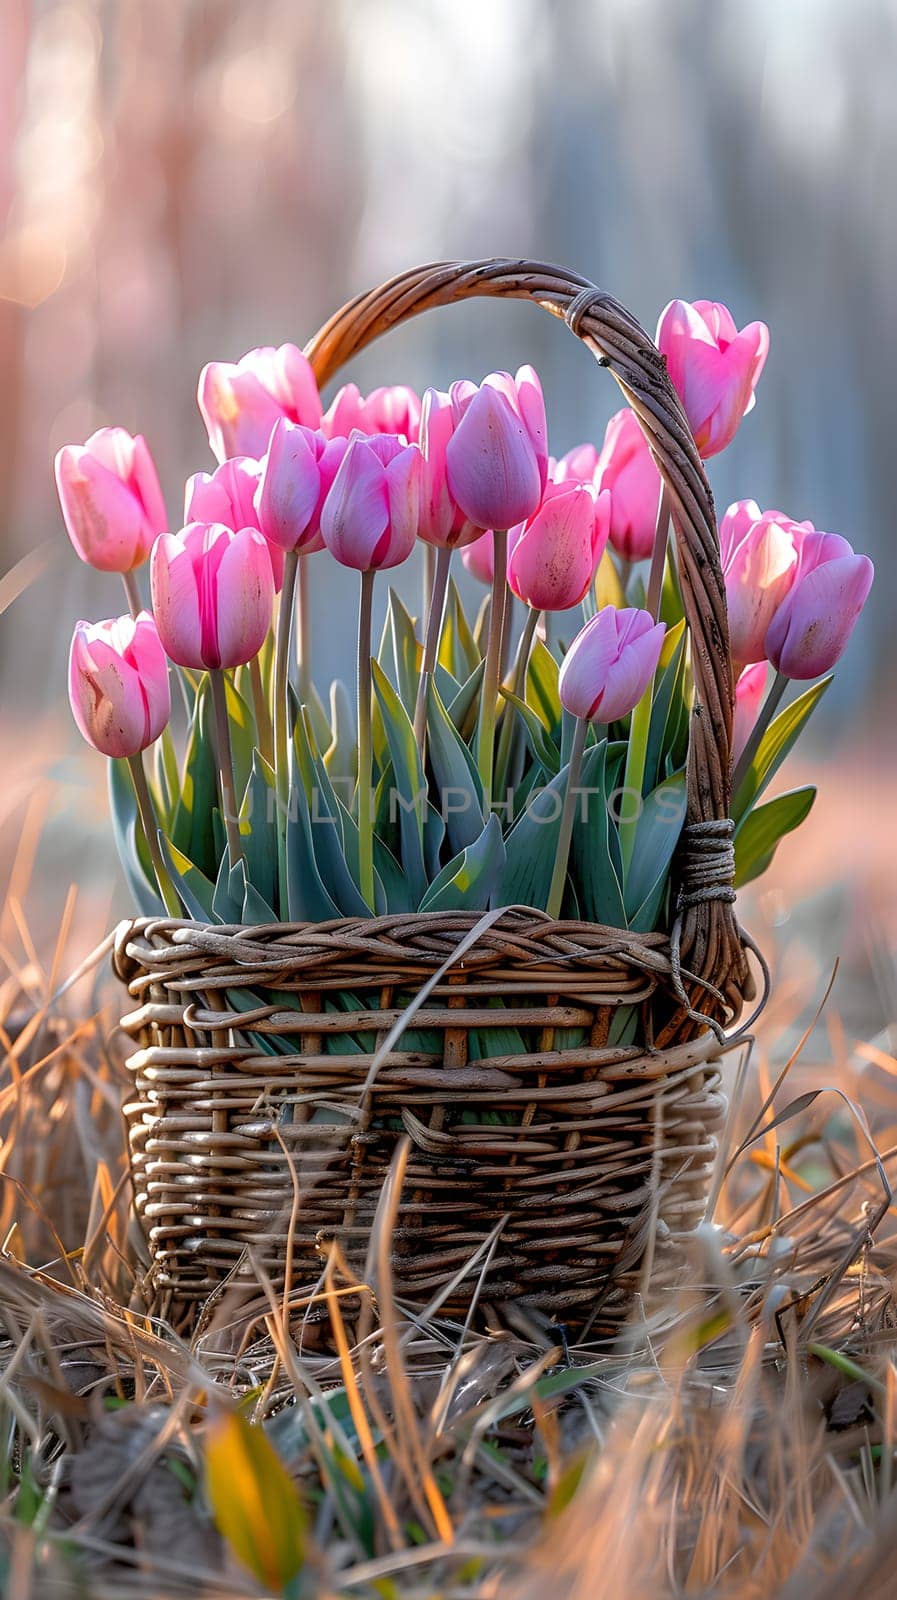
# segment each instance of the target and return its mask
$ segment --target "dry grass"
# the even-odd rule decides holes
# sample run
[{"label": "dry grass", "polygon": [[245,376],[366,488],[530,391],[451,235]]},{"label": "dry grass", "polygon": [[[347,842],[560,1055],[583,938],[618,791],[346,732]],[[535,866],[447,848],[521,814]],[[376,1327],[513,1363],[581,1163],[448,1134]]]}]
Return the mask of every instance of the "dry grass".
[{"label": "dry grass", "polygon": [[[71,894],[58,918],[56,946],[34,950],[23,908],[35,840],[26,830],[0,920],[0,1245],[0,1410],[5,1476],[0,1523],[0,1583],[11,1600],[34,1596],[240,1595],[477,1596],[508,1600],[594,1600],[599,1597],[881,1595],[894,1559],[897,1374],[894,1292],[897,1244],[889,1185],[897,1160],[897,1064],[883,1035],[861,1044],[846,1036],[833,1007],[801,1042],[822,986],[803,960],[785,966],[751,1061],[731,1059],[733,1105],[713,1217],[696,1239],[689,1274],[675,1307],[640,1307],[622,1344],[566,1349],[557,1332],[487,1307],[467,1330],[432,1314],[409,1322],[390,1291],[388,1238],[401,1161],[381,1205],[364,1286],[348,1283],[338,1258],[325,1263],[315,1293],[286,1303],[259,1277],[257,1302],[236,1308],[223,1293],[189,1342],[147,1319],[141,1307],[142,1242],[131,1219],[119,1109],[124,1079],[113,1024],[116,993],[97,970],[55,1005],[48,1003],[85,942]],[[239,1536],[220,1506],[217,1530],[207,1495],[208,1449],[231,1414],[263,1427],[308,1510],[305,1569],[292,1586],[255,1579],[233,1553]],[[278,1483],[263,1464],[243,1480],[234,1505],[254,1516],[276,1567]],[[240,1435],[228,1445],[236,1482]]]}]

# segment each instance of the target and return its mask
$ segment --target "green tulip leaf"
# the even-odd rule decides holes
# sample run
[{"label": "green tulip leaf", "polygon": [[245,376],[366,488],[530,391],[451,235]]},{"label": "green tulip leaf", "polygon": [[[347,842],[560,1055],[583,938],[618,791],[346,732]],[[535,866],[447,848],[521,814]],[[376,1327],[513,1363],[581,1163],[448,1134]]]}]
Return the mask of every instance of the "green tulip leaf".
[{"label": "green tulip leaf", "polygon": [[427,726],[429,759],[441,801],[450,848],[457,853],[473,843],[482,835],[485,821],[481,783],[472,754],[462,739],[444,706],[435,682],[431,679],[427,688]]},{"label": "green tulip leaf", "polygon": [[751,811],[737,828],[735,838],[735,885],[742,887],[763,873],[771,863],[780,840],[803,822],[813,806],[817,792],[814,786],[806,786],[783,794]]},{"label": "green tulip leaf", "polygon": [[401,845],[401,858],[403,869],[409,877],[409,893],[419,901],[426,891],[427,883],[423,845],[426,786],[411,720],[401,701],[378,664],[374,662],[372,666],[375,694],[381,713],[395,779],[389,797],[390,821],[397,812]]},{"label": "green tulip leaf", "polygon": [[142,827],[139,821],[135,794],[128,762],[123,759],[112,759],[109,763],[109,799],[114,838],[128,887],[140,914],[148,916],[165,916],[165,908],[157,889],[148,849]]},{"label": "green tulip leaf", "polygon": [[833,680],[831,674],[813,685],[776,716],[765,733],[754,758],[732,801],[731,815],[737,826],[767,787],[784,761],[817,705]]},{"label": "green tulip leaf", "polygon": [[442,870],[429,887],[419,906],[420,912],[459,910],[475,912],[487,910],[505,860],[505,848],[498,816],[493,813],[475,841],[458,853]]}]

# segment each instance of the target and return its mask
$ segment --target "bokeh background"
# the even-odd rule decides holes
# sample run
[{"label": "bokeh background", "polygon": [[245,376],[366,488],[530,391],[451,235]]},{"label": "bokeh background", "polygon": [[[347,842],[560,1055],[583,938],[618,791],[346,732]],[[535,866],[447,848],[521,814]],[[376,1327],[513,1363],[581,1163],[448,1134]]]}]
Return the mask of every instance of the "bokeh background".
[{"label": "bokeh background", "polygon": [[[301,342],[349,295],[418,260],[497,254],[533,256],[573,266],[625,300],[649,329],[670,297],[725,299],[741,324],[759,316],[772,327],[772,349],[755,410],[711,473],[719,506],[748,495],[847,536],[878,561],[878,583],[809,746],[788,776],[818,772],[822,798],[798,840],[787,842],[752,911],[772,941],[809,954],[822,971],[839,952],[850,975],[841,1002],[873,1029],[896,1016],[893,666],[897,225],[892,176],[897,167],[897,6],[886,0],[588,0],[167,0],[0,0],[0,627],[3,872],[33,877],[32,916],[56,926],[69,880],[79,880],[85,927],[126,908],[106,828],[99,759],[79,744],[64,703],[64,661],[73,620],[119,609],[118,588],[78,565],[61,530],[50,473],[54,450],[109,422],[147,435],[177,524],[185,475],[212,464],[193,396],[200,365],[266,343]],[[479,304],[425,318],[365,354],[351,374],[362,386],[403,379],[419,387],[532,359],[543,374],[555,451],[601,434],[618,392],[556,324],[524,307]],[[320,579],[317,669],[323,679],[349,667],[349,599],[331,570]]]}]

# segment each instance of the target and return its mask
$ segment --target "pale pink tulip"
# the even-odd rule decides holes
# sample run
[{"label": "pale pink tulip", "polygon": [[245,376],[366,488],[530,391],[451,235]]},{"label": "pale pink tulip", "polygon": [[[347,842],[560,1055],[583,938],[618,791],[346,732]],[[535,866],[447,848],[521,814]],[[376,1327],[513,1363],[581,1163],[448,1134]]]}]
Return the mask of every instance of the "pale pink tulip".
[{"label": "pale pink tulip", "polygon": [[561,665],[558,688],[562,706],[577,717],[608,724],[626,715],[641,699],[657,668],[666,628],[646,611],[606,606],[586,624],[573,641]]},{"label": "pale pink tulip", "polygon": [[609,491],[611,496],[610,542],[616,552],[628,563],[649,558],[652,553],[661,492],[661,479],[642,430],[633,412],[627,406],[612,416],[607,426],[602,447],[593,470],[593,480],[599,489]]},{"label": "pale pink tulip", "polygon": [[606,491],[599,494],[590,484],[572,482],[548,484],[540,508],[514,532],[516,536],[509,551],[507,574],[511,590],[535,611],[561,611],[579,604],[588,590],[607,542],[611,509],[611,496]]},{"label": "pale pink tulip", "polygon": [[548,474],[550,481],[557,483],[575,482],[580,483],[595,484],[597,471],[599,466],[599,452],[592,443],[584,443],[574,447],[556,461],[550,456]]},{"label": "pale pink tulip", "polygon": [[[235,532],[245,527],[261,528],[256,502],[264,463],[253,458],[237,456],[224,461],[212,474],[202,472],[192,475],[186,483],[184,522],[219,523]],[[283,579],[283,552],[275,542],[269,541],[269,550],[276,593],[280,591]]]},{"label": "pale pink tulip", "polygon": [[455,428],[445,448],[447,486],[452,498],[469,521],[479,527],[507,529],[525,520],[538,508],[547,479],[548,461],[545,409],[540,382],[532,367],[521,367],[513,379],[509,373],[492,373],[479,388],[466,380],[452,384],[450,394]]},{"label": "pale pink tulip", "polygon": [[278,348],[264,347],[250,351],[236,363],[212,362],[204,367],[199,379],[198,401],[213,452],[220,462],[237,455],[259,458],[266,452],[273,425],[280,416],[316,429],[320,425],[322,413],[320,398],[313,370],[303,353],[293,344],[285,344]]},{"label": "pale pink tulip", "polygon": [[669,376],[680,397],[700,454],[707,458],[722,451],[734,437],[743,416],[753,407],[755,390],[769,350],[769,330],[763,322],[752,322],[739,332],[726,305],[702,300],[692,303],[674,299],[660,315],[655,343],[666,358]]},{"label": "pale pink tulip", "polygon": [[740,673],[736,685],[732,735],[731,762],[734,767],[743,751],[756,723],[765,696],[768,673],[768,663],[764,660],[746,668]]},{"label": "pale pink tulip", "polygon": [[471,521],[460,508],[449,487],[446,461],[447,447],[453,435],[455,420],[455,409],[450,395],[434,389],[428,389],[424,395],[420,423],[421,483],[419,537],[434,545],[455,548],[469,546],[483,536],[483,527]]},{"label": "pale pink tulip", "polygon": [[739,501],[729,507],[720,525],[720,544],[726,590],[731,656],[738,667],[764,660],[766,634],[775,612],[791,587],[796,575],[800,542],[806,529],[777,511],[761,512],[755,501]]},{"label": "pale pink tulip", "polygon": [[162,644],[172,661],[195,670],[234,667],[250,661],[259,651],[270,627],[274,590],[269,547],[258,529],[247,527],[236,532],[221,525],[196,522],[185,527],[177,536],[165,535],[156,542],[152,553],[151,582],[154,611]]},{"label": "pale pink tulip", "polygon": [[814,530],[802,534],[796,577],[771,620],[765,642],[765,653],[778,671],[790,678],[800,680],[814,678],[830,670],[842,656],[871,588],[875,570],[869,557],[856,554],[846,538]]},{"label": "pale pink tulip", "polygon": [[356,430],[368,435],[384,433],[401,436],[407,443],[418,442],[421,411],[421,399],[414,390],[404,385],[384,386],[375,389],[365,397],[353,382],[340,389],[324,416],[320,427],[327,438],[347,437]]},{"label": "pale pink tulip", "polygon": [[396,435],[365,436],[356,431],[351,438],[321,512],[321,531],[326,545],[339,562],[362,572],[395,566],[405,560],[414,546],[419,519],[420,455],[418,445],[406,445]]},{"label": "pale pink tulip", "polygon": [[490,530],[462,548],[461,553],[461,560],[467,571],[480,582],[488,586],[492,586],[494,569],[494,533]]},{"label": "pale pink tulip", "polygon": [[273,429],[267,454],[261,465],[261,479],[256,496],[256,511],[260,529],[272,545],[280,550],[307,554],[324,548],[320,524],[322,508],[348,446],[348,441],[340,437],[328,441],[321,430],[313,430],[281,418]]},{"label": "pale pink tulip", "polygon": [[76,625],[70,650],[68,680],[71,707],[76,724],[86,741],[106,756],[119,759],[134,756],[154,742],[166,727],[170,716],[170,697],[167,662],[153,618],[144,610],[135,618],[125,616],[93,623],[80,620]]},{"label": "pale pink tulip", "polygon": [[123,428],[107,428],[98,429],[83,446],[64,446],[55,457],[55,477],[65,524],[72,543],[81,560],[104,572],[128,572],[145,562],[155,538],[167,528],[167,518],[157,472],[144,438],[140,435],[133,437]]}]

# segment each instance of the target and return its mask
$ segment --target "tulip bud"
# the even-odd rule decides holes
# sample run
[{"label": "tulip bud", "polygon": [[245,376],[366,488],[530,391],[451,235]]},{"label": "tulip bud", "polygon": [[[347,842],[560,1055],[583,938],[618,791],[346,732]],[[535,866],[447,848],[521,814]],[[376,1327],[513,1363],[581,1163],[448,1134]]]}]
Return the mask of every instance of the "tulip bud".
[{"label": "tulip bud", "polygon": [[739,676],[736,684],[732,734],[731,763],[734,768],[746,746],[757,720],[765,695],[769,664],[764,660],[746,668]]},{"label": "tulip bud", "polygon": [[135,618],[125,616],[93,623],[79,620],[74,630],[69,659],[69,697],[74,719],[85,740],[101,753],[112,758],[126,758],[138,754],[158,738],[170,719],[170,697],[167,662],[153,618],[144,610]]},{"label": "tulip bud", "polygon": [[466,381],[453,384],[450,393],[455,428],[446,446],[446,475],[449,492],[462,513],[474,524],[485,529],[507,529],[527,519],[538,507],[546,484],[548,463],[544,400],[537,375],[531,367],[520,367],[514,379],[507,373],[491,373],[479,388]]},{"label": "tulip bud", "polygon": [[796,576],[770,623],[765,642],[765,652],[775,668],[789,678],[802,680],[816,677],[830,670],[842,656],[871,588],[875,569],[867,556],[855,554],[846,538],[812,529],[801,537]]},{"label": "tulip bud", "polygon": [[600,494],[589,484],[569,482],[547,485],[541,507],[518,529],[508,559],[508,581],[513,592],[535,610],[561,611],[579,604],[588,590],[607,542],[612,499],[606,491]]},{"label": "tulip bud", "polygon": [[739,501],[729,507],[720,525],[720,546],[726,590],[731,656],[739,666],[764,660],[767,630],[778,607],[793,584],[797,570],[799,545],[805,529],[777,511],[761,512],[755,501]]},{"label": "tulip bud", "polygon": [[74,549],[83,561],[104,572],[128,572],[145,562],[155,538],[167,528],[167,517],[156,468],[142,435],[133,437],[122,428],[100,428],[81,446],[64,446],[55,457],[55,477],[65,524]]},{"label": "tulip bud", "polygon": [[599,453],[592,443],[584,443],[573,448],[557,461],[549,457],[549,479],[556,483],[574,482],[578,483],[595,484],[599,462]]},{"label": "tulip bud", "polygon": [[324,416],[320,428],[328,440],[339,437],[348,438],[353,431],[359,431],[367,435],[396,434],[408,443],[418,442],[421,411],[421,400],[413,389],[402,385],[378,387],[364,398],[355,384],[351,383],[340,389]]},{"label": "tulip bud", "polygon": [[[236,532],[245,527],[261,529],[255,502],[258,495],[263,463],[252,458],[237,456],[224,461],[212,474],[196,473],[186,481],[184,525],[194,522],[217,523]],[[268,540],[275,591],[279,593],[283,583],[283,553],[276,543]]]},{"label": "tulip bud", "polygon": [[611,417],[606,429],[603,444],[594,469],[594,481],[599,489],[607,490],[611,493],[610,542],[615,550],[625,561],[633,562],[649,558],[653,548],[661,490],[661,479],[644,434],[633,412],[627,406]]},{"label": "tulip bud", "polygon": [[447,446],[452,438],[455,422],[455,410],[451,395],[429,388],[424,395],[420,423],[421,475],[421,493],[419,537],[434,545],[455,548],[468,546],[482,537],[484,528],[469,519],[459,507],[449,488],[446,461]]},{"label": "tulip bud", "polygon": [[153,547],[151,573],[153,605],[160,638],[170,659],[194,670],[234,667],[248,662],[259,652],[270,625],[274,593],[269,547],[257,529],[247,527],[235,532],[222,525],[193,522],[176,536],[164,535]]},{"label": "tulip bud", "polygon": [[669,376],[680,397],[699,452],[705,459],[723,450],[734,437],[743,416],[754,406],[754,390],[764,367],[769,347],[769,330],[763,322],[753,322],[739,332],[726,305],[702,300],[692,303],[674,299],[661,313],[655,342],[666,359]]},{"label": "tulip bud", "polygon": [[657,668],[665,632],[664,624],[656,623],[647,611],[606,606],[586,624],[573,641],[561,665],[558,688],[562,706],[577,717],[609,724],[628,714],[643,696]]},{"label": "tulip bud", "polygon": [[419,519],[420,455],[418,445],[404,445],[398,437],[390,435],[365,436],[357,432],[352,435],[321,513],[321,531],[325,543],[337,560],[362,572],[395,566],[407,558],[414,545]]},{"label": "tulip bud", "polygon": [[212,362],[203,367],[199,380],[198,401],[213,452],[220,462],[237,455],[259,458],[265,453],[274,423],[281,417],[316,429],[320,424],[322,412],[320,398],[313,371],[305,356],[291,343],[276,348],[264,347],[250,351],[236,363]]},{"label": "tulip bud", "polygon": [[312,430],[281,418],[273,429],[267,455],[261,465],[261,477],[256,496],[256,514],[261,531],[271,544],[281,550],[308,554],[322,549],[325,545],[320,530],[321,511],[349,443],[342,437],[327,440],[321,430]]}]

